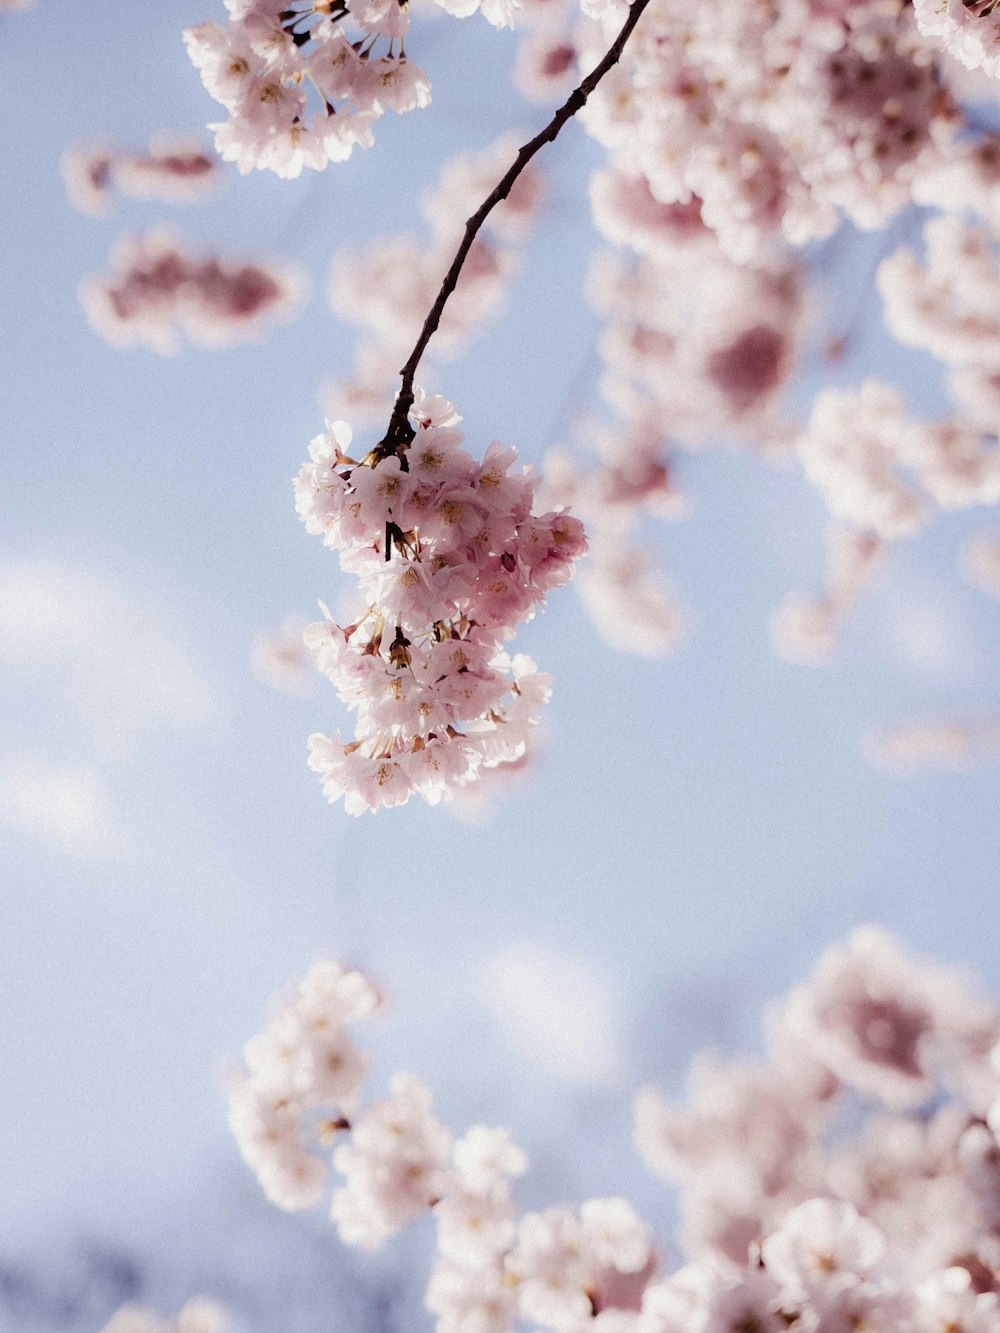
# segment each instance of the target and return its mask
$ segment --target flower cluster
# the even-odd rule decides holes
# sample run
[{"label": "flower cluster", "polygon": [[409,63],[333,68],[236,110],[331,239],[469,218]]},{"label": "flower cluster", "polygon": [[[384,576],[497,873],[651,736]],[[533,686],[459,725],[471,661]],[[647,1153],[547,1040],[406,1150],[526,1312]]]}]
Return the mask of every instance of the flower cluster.
[{"label": "flower cluster", "polygon": [[123,1306],[102,1329],[101,1333],[225,1333],[228,1323],[225,1311],[214,1302],[204,1299],[195,1299],[187,1302],[174,1319],[161,1320],[150,1310],[134,1304]]},{"label": "flower cluster", "polygon": [[862,228],[878,228],[909,202],[912,181],[950,140],[958,114],[937,73],[932,54],[919,35],[909,7],[899,0],[852,0],[840,5],[816,0],[785,4],[691,6],[682,0],[654,0],[630,43],[622,66],[603,83],[582,114],[621,172],[647,184],[653,197],[664,205],[698,198],[703,219],[735,262],[762,262],[784,246],[831,234],[842,211]]},{"label": "flower cluster", "polygon": [[889,386],[869,379],[857,393],[828,390],[817,395],[808,427],[799,444],[799,455],[811,480],[822,490],[833,514],[889,540],[913,533],[927,517],[927,499],[947,509],[1000,502],[1000,450],[974,427],[952,418],[936,423],[916,422],[907,417],[900,394]]},{"label": "flower cluster", "polygon": [[913,202],[949,213],[974,212],[984,219],[995,231],[1000,230],[1000,135],[991,131],[976,137],[964,137],[948,145],[937,163],[931,164],[913,181]]},{"label": "flower cluster", "polygon": [[[903,247],[881,263],[877,281],[884,300],[887,325],[901,342],[927,350],[950,366],[949,389],[969,421],[977,428],[995,436],[1000,430],[1000,253],[996,232],[989,226],[969,223],[957,216],[945,215],[931,219],[924,227],[925,255],[922,263],[909,247]],[[990,207],[990,195],[982,191],[983,211]]]},{"label": "flower cluster", "polygon": [[597,225],[610,239],[627,244],[641,256],[635,264],[606,253],[591,267],[591,301],[608,321],[598,344],[604,369],[600,387],[616,418],[612,424],[585,423],[578,433],[600,461],[588,474],[567,451],[551,454],[546,461],[547,494],[572,504],[587,524],[593,557],[575,585],[597,629],[611,644],[643,656],[661,656],[677,646],[687,620],[666,580],[656,576],[638,529],[645,514],[676,519],[686,511],[675,481],[674,445],[696,449],[711,440],[744,441],[769,454],[786,452],[791,435],[780,401],[796,364],[805,311],[800,270],[790,265],[758,269],[737,266],[723,256],[696,203],[663,205],[653,200],[645,186],[612,172],[595,176],[591,191]]},{"label": "flower cluster", "polygon": [[[430,85],[424,71],[407,59],[404,49],[410,7],[395,0],[231,0],[225,0],[230,17],[226,27],[210,21],[185,30],[187,51],[209,93],[227,109],[229,119],[213,127],[218,153],[245,173],[255,168],[270,169],[282,177],[297,177],[304,168],[319,170],[349,157],[355,146],[370,147],[373,123],[388,109],[400,113],[429,105]],[[462,18],[480,9],[497,28],[511,25],[517,0],[436,0],[446,12]],[[310,105],[309,90],[315,91],[315,103]]]},{"label": "flower cluster", "polygon": [[332,1191],[331,1216],[345,1244],[375,1248],[419,1216],[434,1211],[438,1251],[427,1289],[427,1307],[438,1316],[440,1333],[458,1333],[471,1328],[508,1330],[519,1316],[566,1333],[583,1333],[597,1310],[633,1310],[655,1264],[650,1233],[623,1199],[599,1199],[584,1203],[578,1215],[563,1207],[517,1217],[509,1183],[527,1169],[527,1159],[504,1130],[475,1125],[457,1141],[433,1113],[431,1095],[421,1081],[404,1074],[392,1078],[389,1097],[354,1110],[368,1065],[345,1036],[343,1023],[366,1015],[376,1004],[375,992],[361,976],[325,962],[314,967],[264,1030],[249,1041],[243,1054],[249,1071],[232,1096],[231,1121],[244,1157],[254,1169],[269,1199],[288,1209],[308,1209],[321,1200],[325,1177],[323,1161],[304,1149],[304,1119],[313,1116],[313,1138],[321,1145],[335,1140],[331,1163],[343,1182]]},{"label": "flower cluster", "polygon": [[645,514],[661,519],[679,519],[687,511],[684,497],[676,488],[661,424],[652,412],[625,433],[595,426],[587,432],[587,439],[597,456],[597,466],[585,473],[568,451],[550,451],[545,460],[544,502],[570,504],[587,526],[590,558],[575,579],[575,587],[598,632],[611,645],[644,657],[660,657],[673,650],[684,632],[686,617],[664,576],[654,576],[651,559],[636,532]]},{"label": "flower cluster", "polygon": [[418,394],[413,411],[417,434],[400,454],[373,449],[359,461],[350,456],[352,433],[341,421],[311,442],[310,459],[296,481],[297,509],[308,529],[341,553],[341,568],[359,578],[363,594],[362,615],[344,629],[328,618],[306,629],[306,640],[344,703],[358,713],[354,741],[317,735],[310,738],[310,765],[322,775],[324,790],[331,802],[343,796],[349,813],[404,803],[415,792],[433,805],[476,777],[479,771],[522,758],[550,684],[525,655],[508,656],[502,646],[543,602],[546,591],[567,581],[586,546],[581,522],[564,511],[533,514],[532,501],[539,480],[529,469],[512,473],[517,451],[492,442],[481,462],[462,449],[457,416],[450,402]]},{"label": "flower cluster", "polygon": [[994,234],[986,227],[968,224],[958,217],[945,215],[931,219],[924,228],[926,256],[922,263],[908,246],[902,248],[881,263],[877,280],[884,300],[887,323],[895,336],[905,344],[921,347],[948,363],[1000,366],[1000,316],[997,312],[1000,293],[1000,263]]},{"label": "flower cluster", "polygon": [[526,1160],[503,1130],[476,1126],[457,1142],[433,1114],[429,1091],[411,1076],[394,1079],[390,1096],[339,1125],[333,1164],[347,1181],[333,1196],[333,1216],[346,1243],[372,1247],[428,1211],[436,1218],[437,1250],[425,1297],[442,1333],[512,1333],[521,1321],[557,1333],[792,1333],[865,1328],[887,1333],[995,1333],[1000,1315],[1000,1013],[974,996],[956,974],[909,957],[887,934],[869,926],[829,953],[771,1017],[767,1060],[752,1066],[701,1060],[694,1066],[687,1105],[673,1106],[648,1089],[636,1103],[636,1145],[652,1169],[680,1185],[687,1262],[673,1272],[660,1271],[664,1249],[623,1197],[589,1200],[577,1210],[559,1206],[518,1216],[509,1183],[526,1169]]},{"label": "flower cluster", "polygon": [[79,290],[82,303],[93,328],[106,340],[117,346],[146,346],[164,355],[176,352],[180,347],[179,330],[199,346],[218,347],[259,338],[272,323],[290,317],[304,295],[305,281],[298,269],[272,260],[236,261],[218,256],[196,256],[172,233],[159,229],[134,237],[122,238],[114,252],[112,271],[107,277],[86,279]]},{"label": "flower cluster", "polygon": [[758,1252],[770,1277],[785,1286],[794,1275],[801,1292],[790,1306],[773,1302],[780,1292],[774,1287],[766,1303],[774,1313],[806,1301],[819,1313],[829,1300],[844,1316],[866,1312],[865,1325],[892,1328],[932,1326],[931,1311],[951,1288],[959,1304],[995,1287],[1000,1176],[996,1169],[1000,1076],[1000,1022],[996,1009],[978,1000],[953,972],[912,960],[882,931],[865,927],[823,958],[808,983],[794,991],[772,1019],[767,1063],[755,1066],[696,1065],[687,1107],[672,1107],[650,1090],[640,1095],[636,1115],[637,1145],[652,1168],[683,1185],[686,1246],[694,1258],[737,1268]]},{"label": "flower cluster", "polygon": [[655,416],[669,423],[672,438],[692,448],[712,439],[741,440],[770,451],[786,449],[791,433],[781,414],[780,399],[795,366],[804,313],[802,274],[794,265],[763,269],[739,267],[724,259],[694,208],[660,208],[635,237],[638,244],[656,248],[656,258],[644,258],[634,265],[605,254],[592,268],[590,290],[594,305],[608,321],[599,345],[605,372],[600,388],[629,428],[635,421]]},{"label": "flower cluster", "polygon": [[369,1017],[379,1005],[379,994],[363,974],[323,961],[309,971],[294,994],[281,1001],[267,1027],[251,1039],[244,1048],[245,1073],[233,1087],[230,1100],[230,1124],[245,1161],[252,1167],[269,1200],[290,1211],[314,1206],[322,1196],[327,1175],[325,1164],[308,1146],[311,1134],[327,1140],[348,1122],[343,1117],[353,1111],[369,1066],[368,1057],[357,1051],[347,1025]]},{"label": "flower cluster", "polygon": [[985,74],[1000,79],[1000,13],[995,0],[914,0],[914,10],[920,31],[937,42],[968,69],[982,69]]},{"label": "flower cluster", "polygon": [[[496,185],[516,155],[518,137],[510,133],[474,155],[459,155],[446,162],[437,181],[423,194],[422,211],[432,230],[432,242],[425,247],[405,236],[382,240],[359,254],[341,250],[334,259],[328,296],[333,313],[363,328],[369,336],[356,347],[354,372],[347,380],[325,386],[324,405],[331,416],[345,415],[355,422],[376,422],[388,418],[401,365],[412,347],[453,258],[463,224]],[[539,173],[529,165],[519,176],[508,197],[491,212],[470,251],[435,335],[432,355],[448,358],[463,350],[472,334],[498,310],[516,262],[513,244],[527,239],[538,213],[543,187]]]},{"label": "flower cluster", "polygon": [[181,204],[200,200],[215,186],[219,171],[217,162],[196,142],[175,136],[159,135],[154,137],[145,153],[131,153],[103,144],[72,147],[64,153],[61,164],[64,180],[71,203],[80,211],[97,217],[110,213],[113,188],[129,196]]}]

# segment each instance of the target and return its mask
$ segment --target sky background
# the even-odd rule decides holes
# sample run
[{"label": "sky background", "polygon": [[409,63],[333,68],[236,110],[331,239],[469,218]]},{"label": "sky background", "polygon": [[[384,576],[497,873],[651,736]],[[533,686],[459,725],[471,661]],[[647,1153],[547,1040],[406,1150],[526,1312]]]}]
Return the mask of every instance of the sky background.
[{"label": "sky background", "polygon": [[[410,52],[433,79],[432,109],[379,122],[374,150],[293,183],[227,169],[214,199],[187,209],[121,200],[109,220],[80,217],[67,203],[57,164],[67,143],[100,139],[138,150],[157,129],[198,130],[217,115],[180,43],[184,25],[225,15],[221,3],[40,0],[36,9],[0,19],[0,133],[5,201],[0,266],[0,468],[0,794],[0,1005],[0,1330],[99,1329],[124,1292],[172,1309],[198,1290],[232,1301],[241,1329],[421,1329],[419,1236],[371,1259],[344,1254],[324,1217],[287,1219],[262,1202],[225,1129],[224,1076],[276,993],[323,955],[363,965],[392,1001],[370,1036],[376,1092],[401,1067],[429,1081],[448,1124],[507,1123],[534,1160],[521,1200],[530,1206],[623,1192],[669,1237],[671,1201],[630,1150],[631,1099],[644,1082],[679,1091],[689,1057],[704,1044],[753,1049],[764,1003],[802,976],[820,951],[863,921],[883,922],[914,948],[966,966],[999,991],[997,770],[987,767],[900,780],[871,769],[858,748],[863,730],[921,718],[1000,716],[998,605],[959,579],[955,554],[966,536],[998,526],[986,512],[947,518],[900,547],[850,622],[837,661],[821,670],[782,663],[769,647],[768,616],[789,592],[822,587],[824,506],[800,473],[727,449],[683,457],[678,472],[692,509],[685,523],[650,530],[650,543],[691,613],[691,634],[673,659],[650,663],[619,654],[597,638],[571,590],[560,591],[517,641],[556,681],[537,767],[477,822],[417,803],[356,821],[326,803],[305,763],[305,736],[347,721],[324,683],[299,701],[267,690],[249,670],[252,637],[339,595],[337,559],[295,519],[290,483],[322,423],[318,384],[350,369],[354,332],[329,314],[323,294],[333,251],[421,226],[415,204],[446,158],[545,119],[509,89],[514,40],[478,20],[437,22],[418,32]],[[503,314],[435,384],[458,404],[473,453],[497,436],[536,463],[590,406],[596,324],[580,292],[591,249],[585,176],[599,156],[578,125],[543,156],[550,197]],[[89,329],[76,296],[82,277],[103,271],[116,235],[165,221],[201,248],[289,257],[307,268],[313,293],[296,320],[257,345],[163,357],[108,347]],[[852,386],[872,372],[897,381],[917,411],[941,408],[934,363],[889,344],[869,285],[873,255],[900,242],[910,222],[886,238],[846,237],[823,279],[829,331],[860,305],[844,359],[823,380]],[[49,791],[54,780],[69,809],[39,820],[15,793]],[[821,381],[810,364],[793,400],[804,405]]]}]

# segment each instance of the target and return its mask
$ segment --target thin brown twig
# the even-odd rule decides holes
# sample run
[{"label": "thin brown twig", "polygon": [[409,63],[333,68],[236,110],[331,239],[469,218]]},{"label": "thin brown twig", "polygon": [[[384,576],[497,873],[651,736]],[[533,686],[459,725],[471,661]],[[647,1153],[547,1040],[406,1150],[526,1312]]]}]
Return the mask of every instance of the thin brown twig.
[{"label": "thin brown twig", "polygon": [[554,141],[564,125],[582,108],[603,77],[618,61],[625,45],[649,0],[633,0],[623,27],[602,60],[581,82],[540,132],[519,150],[513,164],[481,206],[466,222],[463,238],[424,323],[414,349],[400,372],[402,383],[394,404],[385,436],[372,452],[377,459],[404,452],[415,435],[407,417],[414,400],[414,377],[422,355],[438,326],[447,301],[455,289],[463,266],[478,233],[491,211],[507,197],[520,174],[535,155],[545,144]]}]

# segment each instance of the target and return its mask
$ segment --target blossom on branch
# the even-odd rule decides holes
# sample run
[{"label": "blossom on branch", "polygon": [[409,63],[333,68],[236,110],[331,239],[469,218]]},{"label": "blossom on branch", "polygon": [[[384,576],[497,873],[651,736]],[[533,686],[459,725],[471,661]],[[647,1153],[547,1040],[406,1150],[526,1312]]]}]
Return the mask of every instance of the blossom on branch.
[{"label": "blossom on branch", "polygon": [[[184,42],[208,92],[225,107],[229,119],[213,126],[217,152],[245,173],[255,168],[272,170],[281,177],[297,177],[304,168],[321,170],[330,162],[346,161],[355,147],[371,147],[373,123],[387,110],[403,113],[430,104],[430,85],[425,73],[404,54],[410,7],[395,0],[225,0],[230,17],[226,27],[210,21],[186,29]],[[441,7],[456,17],[467,17],[479,8],[495,27],[511,26],[517,2],[508,0],[437,0]]]},{"label": "blossom on branch", "polygon": [[550,683],[522,653],[511,658],[503,646],[543,603],[546,591],[567,581],[586,546],[581,522],[565,511],[532,513],[532,501],[539,479],[529,470],[511,472],[517,452],[494,441],[480,463],[461,448],[460,418],[448,401],[418,394],[412,413],[417,433],[403,453],[385,453],[378,447],[357,460],[350,456],[352,432],[345,422],[334,423],[310,445],[311,462],[303,467],[296,482],[296,506],[307,528],[341,553],[341,567],[360,580],[362,612],[355,623],[343,628],[328,618],[307,628],[306,643],[316,652],[319,669],[336,685],[341,701],[358,714],[353,742],[317,734],[310,739],[310,765],[321,774],[324,790],[331,802],[343,797],[349,814],[405,802],[415,792],[433,805],[476,778],[479,770],[522,759]]},{"label": "blossom on branch", "polygon": [[961,114],[941,82],[932,54],[918,32],[909,6],[898,0],[849,0],[845,3],[689,5],[683,0],[654,0],[621,63],[581,114],[591,132],[608,149],[614,167],[628,176],[645,179],[654,199],[666,205],[699,198],[703,217],[727,255],[737,263],[772,263],[786,247],[830,235],[843,213],[860,227],[878,229],[910,202],[913,182],[952,139]]},{"label": "blossom on branch", "polygon": [[1000,77],[1000,13],[995,0],[914,0],[914,12],[921,32],[939,43],[968,69],[982,69],[984,73],[992,77]]}]

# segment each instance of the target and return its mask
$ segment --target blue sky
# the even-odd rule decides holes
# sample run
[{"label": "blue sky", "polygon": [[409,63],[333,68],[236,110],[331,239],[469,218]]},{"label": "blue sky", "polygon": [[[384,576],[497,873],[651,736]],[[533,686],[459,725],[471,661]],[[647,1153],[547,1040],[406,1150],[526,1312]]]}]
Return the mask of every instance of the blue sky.
[{"label": "blue sky", "polygon": [[[68,1256],[79,1235],[139,1236],[151,1272],[179,1217],[189,1234],[161,1290],[186,1294],[182,1255],[226,1281],[242,1223],[275,1246],[282,1279],[325,1250],[322,1226],[272,1216],[254,1201],[224,1127],[223,1072],[278,990],[324,953],[365,965],[393,999],[374,1040],[377,1082],[399,1067],[426,1076],[457,1129],[473,1120],[507,1121],[535,1159],[532,1203],[621,1191],[664,1222],[670,1206],[629,1150],[630,1097],[643,1080],[674,1083],[699,1045],[753,1043],[760,1007],[855,923],[876,919],[917,948],[969,966],[994,990],[1000,983],[994,911],[999,842],[995,769],[892,779],[868,767],[857,746],[862,729],[922,717],[999,714],[997,605],[958,579],[954,556],[964,536],[991,527],[988,513],[944,519],[899,550],[852,620],[835,664],[816,670],[781,663],[768,646],[767,617],[789,590],[820,588],[825,520],[820,499],[794,467],[776,470],[733,450],[688,456],[679,466],[692,517],[648,535],[693,616],[692,635],[674,659],[653,664],[618,655],[596,637],[571,591],[557,593],[520,642],[556,680],[538,771],[476,825],[419,805],[355,821],[326,804],[305,764],[305,736],[345,723],[335,700],[320,689],[298,702],[267,691],[248,668],[252,636],[337,595],[337,562],[295,519],[290,482],[321,422],[318,383],[349,368],[353,333],[329,314],[322,295],[333,249],[420,226],[415,203],[446,157],[542,118],[508,89],[512,39],[479,21],[434,23],[412,45],[435,85],[431,110],[380,122],[373,151],[295,183],[229,172],[214,200],[187,210],[123,201],[108,221],[77,216],[66,203],[57,164],[66,143],[100,138],[138,149],[156,129],[198,129],[215,115],[178,36],[187,23],[223,16],[216,0],[87,6],[40,0],[36,9],[0,21],[0,121],[6,197],[0,258],[2,531],[0,627],[0,770],[86,774],[95,818],[67,842],[9,819],[0,825],[2,1031],[0,1232],[29,1257],[55,1227]],[[591,247],[584,181],[595,147],[572,125],[545,158],[551,200],[503,315],[437,383],[459,405],[473,452],[498,435],[532,461],[564,439],[593,371],[593,321],[579,291]],[[298,319],[257,346],[163,357],[108,348],[88,329],[75,293],[84,274],[101,271],[116,234],[167,219],[200,246],[290,256],[309,270],[314,294]],[[489,996],[528,969],[549,1009],[583,969],[579,1025],[599,1024],[617,1055],[601,1075],[534,1045]],[[871,372],[897,379],[919,410],[941,406],[930,362],[888,345],[872,298],[835,379],[852,385]],[[873,240],[855,237],[826,278],[832,310],[849,310],[866,281]],[[351,1302],[384,1270],[350,1261]],[[245,1310],[263,1295],[243,1273]],[[273,1326],[264,1302],[252,1326]]]}]

